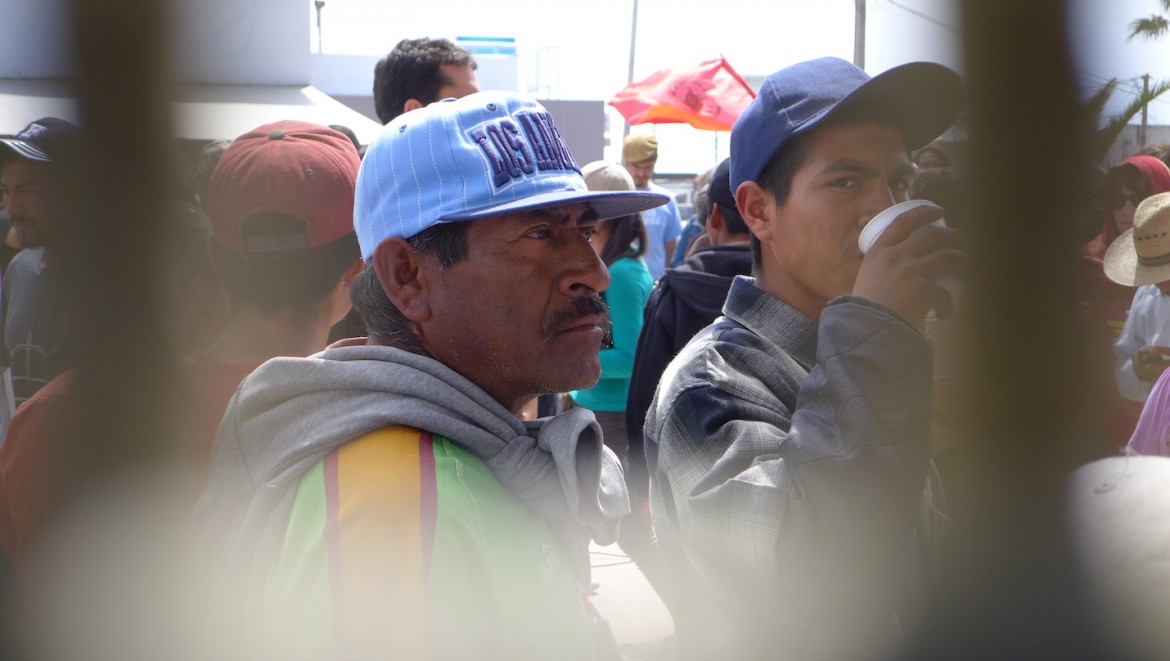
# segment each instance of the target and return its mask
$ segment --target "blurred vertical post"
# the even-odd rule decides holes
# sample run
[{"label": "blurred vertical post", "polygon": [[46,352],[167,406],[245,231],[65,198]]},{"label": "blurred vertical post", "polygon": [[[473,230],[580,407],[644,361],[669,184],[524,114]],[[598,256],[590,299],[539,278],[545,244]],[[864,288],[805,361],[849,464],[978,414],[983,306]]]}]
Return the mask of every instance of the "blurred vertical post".
[{"label": "blurred vertical post", "polygon": [[970,241],[973,318],[980,320],[970,352],[975,384],[977,482],[983,486],[971,521],[959,522],[957,544],[928,610],[933,615],[911,658],[928,659],[1103,658],[1087,598],[1074,564],[1066,520],[1065,476],[1080,460],[1077,449],[1087,443],[1085,417],[1093,413],[1085,391],[1087,351],[1076,307],[1078,246],[1072,229],[1076,196],[1087,163],[1086,138],[1069,58],[1064,2],[1060,0],[967,0],[962,4],[971,131],[972,188],[975,205]]},{"label": "blurred vertical post", "polygon": [[[637,33],[638,0],[633,0],[632,7],[630,48],[629,53],[627,77],[627,84],[632,84],[634,75]],[[623,139],[630,134],[630,124],[624,121],[623,128]]]},{"label": "blurred vertical post", "polygon": [[1143,98],[1140,129],[1138,140],[1139,147],[1146,146],[1148,137],[1148,103],[1150,74],[1142,74],[1143,86],[1142,98]]},{"label": "blurred vertical post", "polygon": [[866,18],[867,0],[855,0],[855,19],[853,64],[859,68],[864,69],[865,65]]},{"label": "blurred vertical post", "polygon": [[173,355],[165,296],[169,257],[167,250],[173,194],[169,173],[171,134],[166,74],[169,69],[167,42],[169,2],[154,0],[74,0],[75,63],[84,137],[80,166],[76,225],[83,238],[77,258],[83,359],[78,389],[88,405],[79,433],[79,454],[74,466],[85,484],[96,487],[127,472],[158,467],[172,448],[167,440],[173,436],[170,393]]}]

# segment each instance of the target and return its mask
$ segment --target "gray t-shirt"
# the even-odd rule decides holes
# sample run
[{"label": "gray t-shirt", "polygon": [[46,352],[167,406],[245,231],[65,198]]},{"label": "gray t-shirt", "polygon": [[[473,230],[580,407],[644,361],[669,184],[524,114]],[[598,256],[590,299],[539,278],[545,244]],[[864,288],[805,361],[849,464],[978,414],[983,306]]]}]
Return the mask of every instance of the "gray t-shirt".
[{"label": "gray t-shirt", "polygon": [[65,272],[61,269],[44,269],[41,264],[43,249],[27,249],[20,252],[10,264],[2,284],[4,313],[0,319],[3,328],[4,350],[0,359],[11,368],[15,403],[19,406],[50,380],[72,365],[75,340],[72,328],[73,322],[65,308]]}]

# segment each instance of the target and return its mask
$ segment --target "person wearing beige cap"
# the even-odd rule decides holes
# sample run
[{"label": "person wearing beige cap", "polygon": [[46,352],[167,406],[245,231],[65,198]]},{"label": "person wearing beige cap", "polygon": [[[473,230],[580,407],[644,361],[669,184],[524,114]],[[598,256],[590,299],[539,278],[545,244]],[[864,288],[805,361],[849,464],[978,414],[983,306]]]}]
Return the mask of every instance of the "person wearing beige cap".
[{"label": "person wearing beige cap", "polygon": [[[618,543],[635,563],[664,602],[668,600],[666,579],[650,523],[648,495],[645,488],[631,482],[631,460],[645,466],[641,456],[641,438],[628,437],[626,409],[635,354],[644,319],[643,311],[654,287],[654,282],[643,260],[647,241],[642,219],[646,212],[599,222],[592,240],[593,246],[609,271],[611,282],[604,294],[612,325],[612,345],[600,351],[601,376],[592,388],[574,391],[571,395],[575,404],[592,410],[602,430],[604,441],[621,459],[627,486],[630,490],[631,513],[623,519],[619,530]],[[633,191],[636,183],[621,164],[596,161],[581,167],[586,184],[591,191]]]},{"label": "person wearing beige cap", "polygon": [[637,190],[646,190],[670,196],[669,204],[642,213],[647,235],[646,252],[644,258],[651,275],[656,280],[661,278],[677,247],[682,230],[682,222],[675,199],[669,190],[652,182],[658,157],[658,142],[655,136],[648,134],[634,134],[626,137],[623,144],[623,164],[631,176]]},{"label": "person wearing beige cap", "polygon": [[[655,284],[643,260],[646,249],[646,234],[640,214],[635,213],[599,222],[592,238],[593,247],[608,270],[611,278],[609,286],[603,294],[608,307],[611,324],[612,345],[600,351],[601,375],[595,386],[571,392],[575,404],[592,409],[602,428],[605,443],[624,461],[628,445],[626,436],[625,413],[630,377],[637,341],[643,322],[643,309]],[[583,166],[582,173],[590,191],[633,191],[634,183],[627,171],[619,164],[596,161]]]},{"label": "person wearing beige cap", "polygon": [[1121,333],[1113,348],[1115,359],[1115,375],[1120,395],[1133,401],[1145,402],[1155,381],[1170,365],[1170,192],[1150,196],[1140,203],[1135,212],[1133,227],[1122,234],[1109,246],[1104,259],[1105,274],[1112,280],[1120,284],[1138,287]]}]

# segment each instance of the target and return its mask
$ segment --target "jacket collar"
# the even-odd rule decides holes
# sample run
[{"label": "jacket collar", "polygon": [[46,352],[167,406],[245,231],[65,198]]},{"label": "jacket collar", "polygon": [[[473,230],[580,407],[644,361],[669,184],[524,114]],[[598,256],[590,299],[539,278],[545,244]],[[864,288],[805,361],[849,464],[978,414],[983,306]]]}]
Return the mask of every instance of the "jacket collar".
[{"label": "jacket collar", "polygon": [[723,308],[724,315],[776,346],[781,351],[789,355],[808,370],[816,363],[817,332],[818,326],[817,322],[780,300],[768,294],[756,286],[755,278],[738,275],[733,281]]}]

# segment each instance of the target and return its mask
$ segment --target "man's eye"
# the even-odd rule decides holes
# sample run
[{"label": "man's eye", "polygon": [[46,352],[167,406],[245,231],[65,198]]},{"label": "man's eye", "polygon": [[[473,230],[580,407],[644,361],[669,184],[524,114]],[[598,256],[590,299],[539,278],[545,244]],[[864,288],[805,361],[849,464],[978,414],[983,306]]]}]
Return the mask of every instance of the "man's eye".
[{"label": "man's eye", "polygon": [[596,235],[598,233],[597,228],[593,227],[583,228],[581,231],[587,240],[591,241]]},{"label": "man's eye", "polygon": [[545,239],[551,236],[551,231],[546,228],[531,230],[526,236],[530,238],[541,239]]},{"label": "man's eye", "polygon": [[831,184],[833,187],[846,188],[853,188],[858,185],[855,179],[850,177],[845,177],[834,180]]}]

